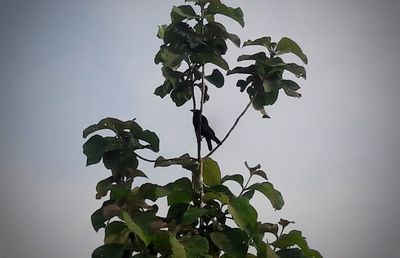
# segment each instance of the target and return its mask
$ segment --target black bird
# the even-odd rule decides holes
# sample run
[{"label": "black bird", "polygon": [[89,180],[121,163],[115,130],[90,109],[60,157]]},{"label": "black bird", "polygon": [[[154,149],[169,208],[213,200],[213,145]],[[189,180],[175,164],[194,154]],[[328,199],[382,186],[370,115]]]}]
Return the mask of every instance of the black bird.
[{"label": "black bird", "polygon": [[[211,127],[209,126],[207,118],[205,116],[201,115],[200,110],[193,110],[192,108],[193,116],[193,124],[196,135],[199,141],[200,136],[204,136],[207,142],[208,149],[211,151],[212,149],[212,144],[211,140],[212,140],[218,144],[221,144],[221,141],[216,137],[215,133]],[[200,114],[201,116],[201,135],[199,134],[199,130]]]}]

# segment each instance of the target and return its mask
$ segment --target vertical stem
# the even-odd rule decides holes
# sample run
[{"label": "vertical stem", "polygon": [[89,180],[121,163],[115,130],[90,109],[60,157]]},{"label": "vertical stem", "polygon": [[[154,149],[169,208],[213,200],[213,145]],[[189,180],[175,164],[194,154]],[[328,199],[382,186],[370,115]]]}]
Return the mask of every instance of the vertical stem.
[{"label": "vertical stem", "polygon": [[[203,62],[201,72],[202,74],[200,89],[201,87],[200,109],[200,113],[197,132],[198,132],[197,143],[197,151],[198,169],[193,174],[193,184],[195,195],[195,203],[194,201],[195,206],[202,207],[202,198],[204,193],[203,188],[203,169],[204,165],[203,160],[201,156],[201,130],[202,118],[203,106],[205,95],[204,97],[205,85],[205,66]],[[201,7],[201,17],[202,17],[200,22],[201,26],[201,32],[203,35],[204,19],[204,3],[199,7]]]}]

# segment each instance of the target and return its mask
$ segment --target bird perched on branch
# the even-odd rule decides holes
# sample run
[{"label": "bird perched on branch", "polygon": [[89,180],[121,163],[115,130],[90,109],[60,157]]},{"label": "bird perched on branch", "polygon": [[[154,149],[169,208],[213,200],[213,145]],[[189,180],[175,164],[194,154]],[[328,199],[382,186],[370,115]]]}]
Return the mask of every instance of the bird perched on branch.
[{"label": "bird perched on branch", "polygon": [[[193,112],[193,124],[197,139],[200,141],[202,135],[206,140],[208,148],[211,152],[212,148],[212,144],[211,140],[212,140],[218,144],[221,144],[221,141],[216,137],[215,133],[211,127],[209,126],[207,118],[201,114],[200,110],[196,110],[192,109],[191,112]],[[200,114],[201,116],[201,131],[199,134],[199,130]]]}]

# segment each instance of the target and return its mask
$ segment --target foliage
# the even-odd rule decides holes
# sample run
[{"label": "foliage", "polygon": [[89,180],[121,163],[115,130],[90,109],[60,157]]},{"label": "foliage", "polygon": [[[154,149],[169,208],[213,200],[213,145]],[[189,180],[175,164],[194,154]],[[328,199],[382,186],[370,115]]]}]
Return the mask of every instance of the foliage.
[{"label": "foliage", "polygon": [[[124,121],[114,118],[106,118],[84,130],[83,137],[90,137],[83,146],[83,151],[87,158],[87,166],[101,162],[111,172],[110,176],[98,182],[96,199],[108,198],[99,209],[94,212],[91,218],[93,227],[97,231],[104,229],[104,244],[93,251],[92,258],[163,257],[220,257],[231,258],[258,257],[305,258],[322,257],[317,251],[310,249],[301,232],[296,230],[284,233],[284,229],[293,222],[282,219],[277,223],[263,223],[258,220],[258,213],[251,201],[256,192],[264,196],[274,210],[280,210],[284,204],[282,194],[275,189],[260,165],[252,167],[245,162],[246,173],[222,176],[218,163],[210,157],[219,146],[206,156],[201,156],[201,139],[197,139],[198,157],[192,157],[188,154],[168,159],[161,156],[155,160],[144,159],[136,151],[146,148],[154,152],[159,152],[159,138],[153,131],[145,130],[134,120]],[[307,58],[295,41],[285,37],[276,42],[267,37],[244,41],[243,47],[260,46],[265,50],[254,54],[239,55],[238,61],[249,64],[231,69],[224,57],[228,49],[228,40],[238,47],[242,45],[239,37],[228,32],[224,25],[215,20],[220,15],[228,17],[244,27],[243,13],[241,9],[227,6],[219,0],[187,0],[187,4],[173,7],[171,13],[171,24],[160,26],[157,35],[163,42],[155,58],[155,64],[162,64],[162,73],[165,79],[163,84],[153,92],[162,98],[169,95],[176,106],[182,106],[192,99],[194,109],[203,110],[203,105],[209,100],[208,85],[213,85],[218,88],[224,87],[225,74],[244,74],[246,78],[236,81],[241,92],[246,91],[250,99],[249,104],[238,118],[231,130],[251,105],[265,117],[269,117],[264,107],[275,104],[281,90],[290,97],[300,97],[299,86],[295,81],[284,79],[284,71],[289,72],[300,78],[306,79],[305,68],[294,63],[285,63],[281,56],[288,53],[296,55],[303,63],[307,64]],[[139,160],[153,162],[155,167],[179,166],[191,173],[192,179],[184,177],[165,185],[149,183],[134,185],[135,178],[148,176],[138,169]],[[168,206],[167,216],[159,215],[159,203],[166,199]],[[226,185],[231,181],[238,183],[240,189],[237,193]],[[205,65],[214,66],[212,74],[205,74]],[[111,136],[100,135],[101,130],[111,130]],[[271,243],[266,242],[268,235],[276,239]],[[259,178],[251,184],[253,178]]]}]

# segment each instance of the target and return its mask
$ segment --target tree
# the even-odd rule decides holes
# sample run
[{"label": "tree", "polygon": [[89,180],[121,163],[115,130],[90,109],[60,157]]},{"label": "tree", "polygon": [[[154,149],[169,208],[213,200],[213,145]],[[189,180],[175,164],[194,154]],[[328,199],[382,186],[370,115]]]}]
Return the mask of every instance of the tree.
[{"label": "tree", "polygon": [[[164,99],[168,94],[177,107],[191,106],[197,142],[197,158],[187,154],[174,158],[159,157],[155,160],[144,158],[138,152],[142,149],[148,149],[155,152],[159,152],[159,138],[153,131],[143,129],[135,120],[125,121],[108,117],[90,126],[83,131],[83,138],[91,136],[82,147],[87,159],[87,165],[97,164],[102,160],[105,167],[111,171],[111,175],[96,184],[97,199],[109,197],[91,217],[94,230],[105,229],[104,245],[94,250],[92,257],[122,258],[131,257],[258,257],[305,258],[322,257],[319,252],[309,248],[301,232],[296,230],[284,233],[291,221],[283,219],[276,223],[263,223],[258,220],[257,210],[249,203],[255,192],[262,193],[275,210],[280,210],[284,204],[282,195],[270,182],[260,165],[251,166],[245,162],[247,173],[221,176],[219,164],[210,157],[227,139],[242,117],[251,106],[262,114],[263,119],[269,117],[264,107],[274,104],[282,91],[289,97],[300,97],[299,86],[295,81],[284,79],[284,71],[290,72],[299,78],[306,78],[305,68],[295,63],[286,63],[280,56],[289,53],[296,55],[303,63],[307,64],[307,57],[293,40],[285,37],[274,43],[269,36],[242,42],[237,35],[229,33],[224,25],[217,21],[219,14],[234,20],[244,27],[242,9],[227,6],[219,0],[185,0],[186,4],[172,7],[170,24],[160,26],[157,36],[163,41],[154,63],[162,65],[162,73],[165,79],[162,85],[156,88],[154,94]],[[226,75],[237,74],[245,77],[237,81],[237,88],[248,95],[249,102],[221,142],[215,135],[202,112],[209,100],[208,87],[212,85],[218,88],[223,88],[225,78],[224,71]],[[191,173],[191,179],[184,177],[163,186],[152,183],[133,185],[135,178],[146,177],[146,173],[138,169],[139,160],[154,163],[154,167],[180,166]],[[239,62],[245,61],[248,65],[231,68],[223,57],[228,49],[228,39],[237,47],[262,46],[264,51],[253,54],[244,54],[238,57]],[[211,138],[218,145],[206,155],[202,156],[202,137],[211,142]],[[166,216],[159,215],[157,202],[161,201],[167,199],[168,211]],[[240,185],[242,191],[235,193],[225,185],[230,180]],[[113,136],[91,135],[105,129],[111,130]],[[205,65],[213,67],[211,74],[205,74]],[[263,180],[250,184],[252,178]]]}]

